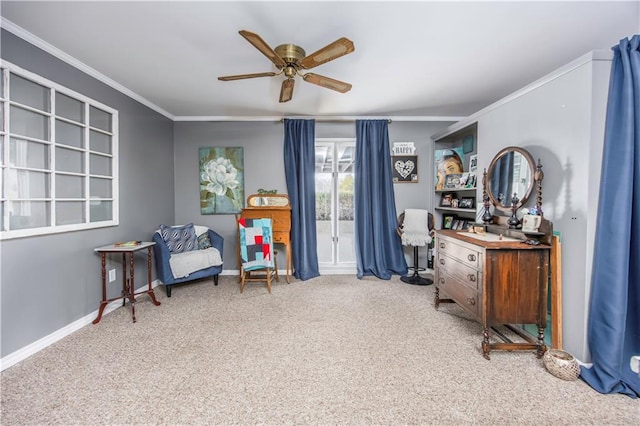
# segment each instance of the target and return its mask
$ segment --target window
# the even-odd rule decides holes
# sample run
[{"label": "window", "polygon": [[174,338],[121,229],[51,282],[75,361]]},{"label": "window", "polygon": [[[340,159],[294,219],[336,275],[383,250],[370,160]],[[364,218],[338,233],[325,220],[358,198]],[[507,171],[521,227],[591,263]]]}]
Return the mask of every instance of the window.
[{"label": "window", "polygon": [[117,133],[118,111],[4,61],[1,68],[0,94],[0,239],[4,239],[118,225],[118,180],[117,166],[118,140]]},{"label": "window", "polygon": [[318,260],[321,268],[326,271],[333,267],[342,267],[355,266],[354,233],[354,165],[355,141],[351,139],[317,139],[315,146],[315,178],[316,200],[316,221],[318,252]]}]

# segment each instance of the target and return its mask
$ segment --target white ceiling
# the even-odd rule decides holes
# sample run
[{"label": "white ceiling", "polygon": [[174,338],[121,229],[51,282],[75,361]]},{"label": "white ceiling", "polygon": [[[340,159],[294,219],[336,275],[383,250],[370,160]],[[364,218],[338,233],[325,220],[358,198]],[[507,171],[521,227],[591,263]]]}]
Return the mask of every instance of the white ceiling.
[{"label": "white ceiling", "polygon": [[[171,118],[207,117],[212,119],[311,116],[459,117],[471,114],[592,50],[608,50],[623,38],[640,32],[640,0],[627,1],[511,2],[506,1],[484,2],[433,1],[421,2],[294,2],[144,1],[138,2],[108,1],[38,2],[2,0],[0,9],[4,27],[16,32],[26,31],[134,93],[146,103]],[[355,52],[315,68],[312,72],[352,83],[353,89],[344,95],[303,81],[298,76],[292,101],[282,104],[277,101],[283,76],[223,82],[217,76],[272,71],[276,70],[270,61],[237,33],[241,28],[257,33],[272,47],[286,43],[298,44],[309,54],[344,35],[355,43]]]}]

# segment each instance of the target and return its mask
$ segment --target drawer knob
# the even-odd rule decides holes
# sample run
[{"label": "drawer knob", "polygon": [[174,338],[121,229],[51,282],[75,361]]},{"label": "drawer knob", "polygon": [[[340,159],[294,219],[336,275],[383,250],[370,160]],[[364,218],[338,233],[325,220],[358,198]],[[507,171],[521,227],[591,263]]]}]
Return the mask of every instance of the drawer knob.
[{"label": "drawer knob", "polygon": [[468,280],[471,282],[475,282],[476,280],[476,276],[473,274],[468,274]]},{"label": "drawer knob", "polygon": [[473,262],[476,261],[476,257],[475,254],[470,254],[467,256],[468,260]]},{"label": "drawer knob", "polygon": [[471,297],[469,298],[467,298],[467,300],[468,304],[473,306],[474,305],[476,304],[475,298]]},{"label": "drawer knob", "polygon": [[441,265],[445,265],[445,260],[444,258],[440,258],[439,262]]},{"label": "drawer knob", "polygon": [[442,285],[444,285],[445,281],[445,279],[441,277],[440,279],[439,277],[439,283]]},{"label": "drawer knob", "polygon": [[440,248],[443,249],[446,247],[445,243],[441,242],[439,245]]}]

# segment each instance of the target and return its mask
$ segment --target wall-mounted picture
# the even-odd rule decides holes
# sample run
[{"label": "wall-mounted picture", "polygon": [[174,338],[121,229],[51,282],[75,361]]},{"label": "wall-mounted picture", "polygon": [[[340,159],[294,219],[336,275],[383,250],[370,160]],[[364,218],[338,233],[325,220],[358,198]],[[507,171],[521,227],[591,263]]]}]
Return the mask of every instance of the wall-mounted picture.
[{"label": "wall-mounted picture", "polygon": [[200,148],[199,153],[200,188],[200,202],[201,214],[205,215],[214,214],[239,214],[244,205],[244,180],[243,147],[211,147],[209,148]]},{"label": "wall-mounted picture", "polygon": [[455,215],[443,215],[443,218],[442,229],[452,229],[452,226],[454,221],[456,217]]},{"label": "wall-mounted picture", "polygon": [[418,183],[418,159],[417,155],[407,155],[405,156],[392,156],[393,176],[393,183]]},{"label": "wall-mounted picture", "polygon": [[474,203],[475,199],[472,197],[464,197],[460,199],[459,203],[459,207],[461,208],[465,208],[470,209],[474,208]]}]

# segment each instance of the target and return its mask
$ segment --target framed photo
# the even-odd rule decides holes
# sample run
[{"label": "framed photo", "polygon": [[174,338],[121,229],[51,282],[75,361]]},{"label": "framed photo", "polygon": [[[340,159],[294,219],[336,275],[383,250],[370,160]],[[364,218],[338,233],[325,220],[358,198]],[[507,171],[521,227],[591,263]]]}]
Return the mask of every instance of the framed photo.
[{"label": "framed photo", "polygon": [[392,174],[394,183],[418,183],[418,155],[403,155],[401,156],[392,156],[392,168],[393,166]]},{"label": "framed photo", "polygon": [[463,150],[465,154],[472,152],[474,149],[474,145],[475,139],[473,135],[468,135],[463,138],[462,144]]},{"label": "framed photo", "polygon": [[463,208],[470,209],[474,208],[474,204],[475,200],[473,197],[462,197],[459,202],[459,208]]},{"label": "framed photo", "polygon": [[455,217],[455,215],[443,215],[443,220],[442,229],[452,229],[452,227]]},{"label": "framed photo", "polygon": [[478,163],[477,162],[477,154],[476,154],[469,156],[469,170],[468,168],[469,173],[473,174],[477,174]]},{"label": "framed photo", "polygon": [[452,193],[446,193],[442,194],[440,206],[443,207],[452,207],[454,198],[454,194]]},{"label": "framed photo", "polygon": [[476,186],[476,181],[477,179],[475,174],[472,174],[470,173],[466,182],[465,188],[475,188]]},{"label": "framed photo", "polygon": [[454,189],[461,188],[461,180],[463,176],[462,172],[457,174],[451,174],[445,175],[444,188],[445,189]]}]

